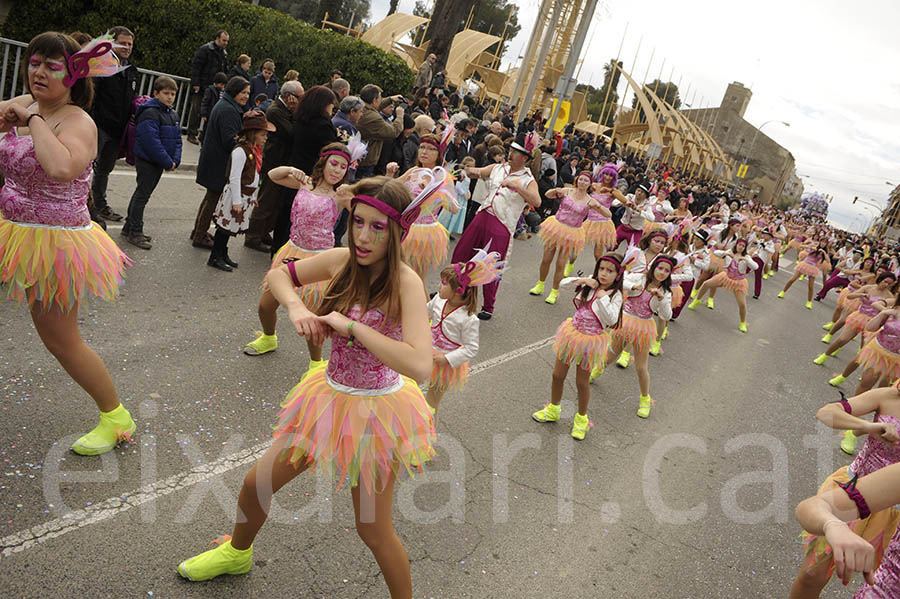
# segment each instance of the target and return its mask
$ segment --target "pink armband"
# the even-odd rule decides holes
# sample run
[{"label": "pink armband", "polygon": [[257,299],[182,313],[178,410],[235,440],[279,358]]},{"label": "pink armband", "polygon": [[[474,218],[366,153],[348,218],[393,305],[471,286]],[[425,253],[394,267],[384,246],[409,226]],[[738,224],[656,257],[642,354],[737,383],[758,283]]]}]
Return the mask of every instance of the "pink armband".
[{"label": "pink armband", "polygon": [[296,274],[295,267],[295,261],[291,260],[293,261],[287,262],[287,266],[292,282],[296,288],[302,286]]},{"label": "pink armband", "polygon": [[871,513],[866,501],[860,492],[856,488],[857,477],[854,476],[851,480],[845,483],[839,483],[839,485],[847,494],[851,500],[853,500],[857,507],[859,514],[859,519],[866,519]]}]

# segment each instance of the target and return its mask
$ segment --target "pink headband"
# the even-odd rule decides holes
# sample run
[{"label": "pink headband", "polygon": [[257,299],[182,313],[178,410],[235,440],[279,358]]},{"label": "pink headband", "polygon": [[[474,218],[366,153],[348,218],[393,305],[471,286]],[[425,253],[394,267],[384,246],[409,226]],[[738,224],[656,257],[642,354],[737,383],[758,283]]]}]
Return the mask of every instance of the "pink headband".
[{"label": "pink headband", "polygon": [[671,258],[667,256],[660,256],[655,259],[657,263],[661,262],[665,262],[669,263],[674,269],[675,263],[675,261]]},{"label": "pink headband", "polygon": [[338,155],[346,159],[349,165],[351,161],[351,157],[348,153],[341,150],[334,149],[336,150],[330,150],[321,154],[320,155],[320,159],[330,155]]},{"label": "pink headband", "polygon": [[426,144],[432,145],[432,146],[440,152],[442,151],[441,144],[432,139],[426,138],[420,140],[419,145]]},{"label": "pink headband", "polygon": [[402,214],[394,208],[382,201],[372,196],[364,195],[355,195],[351,202],[352,204],[363,203],[372,207],[386,215],[390,219],[397,223],[401,227],[402,231],[401,241],[405,238],[411,225],[419,215],[420,209],[412,210],[406,214]]},{"label": "pink headband", "polygon": [[458,286],[455,292],[463,296],[471,283],[470,273],[478,266],[475,263],[470,261],[464,264],[458,263],[454,264],[453,267],[457,277]]},{"label": "pink headband", "polygon": [[615,257],[611,255],[605,255],[600,257],[598,261],[608,261],[616,265],[617,271],[617,279],[621,273],[622,269],[622,265],[620,261]]}]

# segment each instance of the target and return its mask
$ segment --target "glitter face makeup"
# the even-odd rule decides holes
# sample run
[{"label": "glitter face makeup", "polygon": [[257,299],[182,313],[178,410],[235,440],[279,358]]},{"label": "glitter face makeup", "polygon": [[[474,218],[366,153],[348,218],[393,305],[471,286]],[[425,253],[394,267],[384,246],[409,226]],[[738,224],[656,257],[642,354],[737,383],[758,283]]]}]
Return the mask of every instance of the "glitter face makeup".
[{"label": "glitter face makeup", "polygon": [[348,169],[348,164],[346,160],[338,156],[331,156],[326,162],[324,173],[327,184],[334,185],[343,179]]},{"label": "glitter face makeup", "polygon": [[28,69],[29,73],[37,72],[40,68],[42,64],[46,64],[50,76],[56,79],[61,79],[65,77],[66,73],[66,64],[64,60],[58,59],[43,59],[38,56],[32,56],[29,60]]}]

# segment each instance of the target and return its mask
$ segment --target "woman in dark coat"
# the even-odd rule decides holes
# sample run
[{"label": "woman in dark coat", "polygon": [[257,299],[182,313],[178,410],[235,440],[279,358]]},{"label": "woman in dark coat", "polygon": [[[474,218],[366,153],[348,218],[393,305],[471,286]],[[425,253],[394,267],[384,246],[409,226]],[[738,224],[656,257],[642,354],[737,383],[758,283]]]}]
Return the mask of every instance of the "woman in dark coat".
[{"label": "woman in dark coat", "polygon": [[250,99],[250,82],[240,77],[233,77],[228,82],[220,99],[213,108],[209,118],[197,168],[196,182],[207,189],[200,205],[191,237],[193,247],[212,248],[213,239],[208,232],[213,212],[227,180],[226,165],[229,155],[235,144],[235,137],[242,127],[243,108]]},{"label": "woman in dark coat", "polygon": [[[339,140],[336,129],[332,122],[332,112],[338,100],[331,90],[323,86],[315,86],[307,90],[294,115],[293,145],[289,164],[310,175],[322,149],[325,145]],[[289,240],[291,222],[290,217],[293,200],[296,190],[285,187],[279,197],[278,215],[273,233],[273,252]]]}]

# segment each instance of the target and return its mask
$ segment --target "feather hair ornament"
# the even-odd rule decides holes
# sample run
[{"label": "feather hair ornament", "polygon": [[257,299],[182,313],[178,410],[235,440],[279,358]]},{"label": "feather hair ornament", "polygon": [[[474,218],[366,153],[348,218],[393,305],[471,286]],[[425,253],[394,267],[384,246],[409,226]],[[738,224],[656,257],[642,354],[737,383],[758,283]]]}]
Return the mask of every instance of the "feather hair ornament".
[{"label": "feather hair ornament", "polygon": [[362,141],[360,133],[356,132],[347,140],[346,145],[348,149],[350,160],[350,168],[355,168],[361,159],[366,156],[368,148],[367,143]]},{"label": "feather hair ornament", "polygon": [[622,262],[623,271],[627,271],[637,264],[640,258],[643,254],[643,250],[638,246],[633,244],[629,244],[625,252]]},{"label": "feather hair ornament", "polygon": [[498,252],[490,252],[490,241],[486,247],[478,250],[471,259],[464,263],[457,263],[452,266],[457,276],[458,286],[455,291],[461,295],[465,293],[468,288],[485,285],[499,279],[506,263],[501,260]]},{"label": "feather hair ornament", "polygon": [[440,149],[441,155],[443,155],[450,142],[450,141],[456,130],[454,125],[448,124],[444,129],[440,143]]},{"label": "feather hair ornament", "polygon": [[71,55],[66,54],[68,72],[63,80],[63,84],[67,87],[71,87],[80,79],[88,77],[106,77],[114,75],[128,68],[131,65],[122,65],[113,50],[113,36],[107,32],[105,35],[95,38],[83,46],[81,50]]}]

